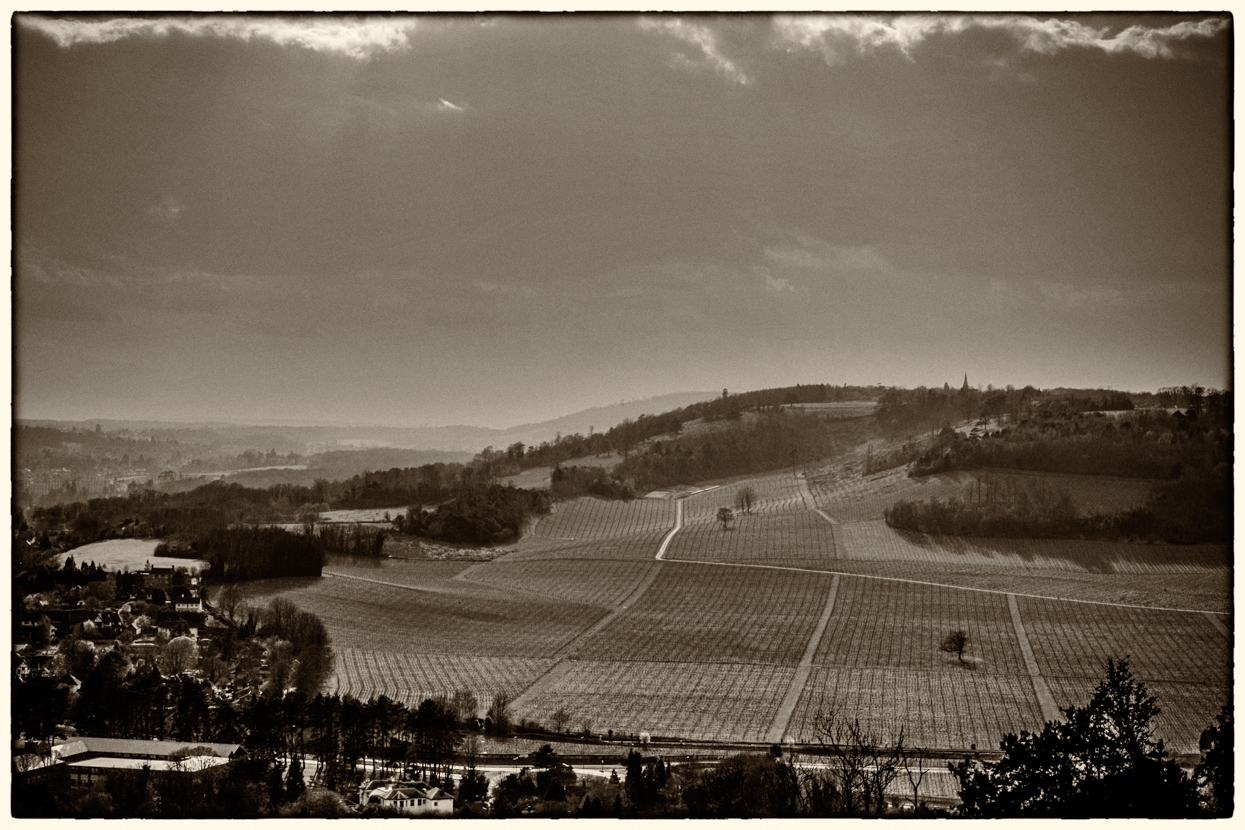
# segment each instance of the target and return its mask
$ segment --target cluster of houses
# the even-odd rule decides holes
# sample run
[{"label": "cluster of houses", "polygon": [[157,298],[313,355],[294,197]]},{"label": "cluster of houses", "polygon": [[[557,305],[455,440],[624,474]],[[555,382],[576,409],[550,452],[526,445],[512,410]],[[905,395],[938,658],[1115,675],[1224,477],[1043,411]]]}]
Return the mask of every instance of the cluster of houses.
[{"label": "cluster of houses", "polygon": [[[123,641],[129,649],[138,653],[155,651],[160,643],[180,634],[196,638],[200,647],[206,646],[213,630],[226,628],[205,612],[204,597],[205,587],[198,576],[171,566],[152,566],[149,561],[143,570],[129,572],[106,571],[106,578],[114,597],[109,608],[91,598],[90,591],[79,587],[61,590],[58,594],[35,595],[30,607],[15,609],[14,668],[17,677],[23,680],[31,674],[51,675],[58,652],[56,641],[79,626],[82,633],[82,642],[99,656],[120,646]],[[48,641],[41,642],[35,630],[50,625]],[[178,618],[157,617],[156,608],[176,612]],[[140,601],[143,605],[143,615],[134,613]],[[67,679],[72,689],[78,681],[71,677]]]}]

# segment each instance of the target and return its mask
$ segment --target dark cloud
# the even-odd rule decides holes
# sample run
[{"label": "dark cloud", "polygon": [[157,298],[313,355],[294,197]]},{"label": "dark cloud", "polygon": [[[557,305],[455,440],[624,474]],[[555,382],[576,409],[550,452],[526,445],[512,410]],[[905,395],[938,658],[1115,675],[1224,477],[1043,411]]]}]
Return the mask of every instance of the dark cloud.
[{"label": "dark cloud", "polygon": [[1221,17],[677,17],[173,18],[65,20],[27,14],[15,29],[16,331],[21,412],[48,415],[91,408],[135,415],[331,417],[357,421],[514,423],[606,401],[676,390],[808,382],[942,382],[970,369],[985,381],[1142,386],[1227,380],[1230,162],[1228,40]]}]

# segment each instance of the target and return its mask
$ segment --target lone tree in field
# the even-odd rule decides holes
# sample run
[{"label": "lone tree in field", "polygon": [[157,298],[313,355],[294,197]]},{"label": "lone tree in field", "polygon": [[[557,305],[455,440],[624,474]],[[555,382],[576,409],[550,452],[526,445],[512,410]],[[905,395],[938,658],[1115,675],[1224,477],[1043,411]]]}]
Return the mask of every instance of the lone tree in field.
[{"label": "lone tree in field", "polygon": [[752,508],[756,500],[756,494],[754,489],[750,486],[745,486],[736,492],[735,497],[735,509],[741,512],[751,513]]},{"label": "lone tree in field", "polygon": [[728,507],[723,507],[718,510],[716,518],[721,523],[724,531],[729,529],[729,525],[733,520],[734,516],[732,510]]},{"label": "lone tree in field", "polygon": [[968,634],[962,630],[954,630],[947,635],[940,647],[942,651],[956,654],[960,662],[964,661],[963,655],[969,641]]}]

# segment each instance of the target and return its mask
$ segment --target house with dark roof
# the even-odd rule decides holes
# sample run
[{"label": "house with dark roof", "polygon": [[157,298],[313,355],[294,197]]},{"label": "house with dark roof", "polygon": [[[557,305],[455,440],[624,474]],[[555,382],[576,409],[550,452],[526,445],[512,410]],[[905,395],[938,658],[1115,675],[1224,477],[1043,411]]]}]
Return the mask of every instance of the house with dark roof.
[{"label": "house with dark roof", "polygon": [[423,782],[389,780],[385,781],[363,780],[359,790],[359,803],[361,807],[372,804],[412,815],[451,815],[453,811],[454,798],[443,790]]}]

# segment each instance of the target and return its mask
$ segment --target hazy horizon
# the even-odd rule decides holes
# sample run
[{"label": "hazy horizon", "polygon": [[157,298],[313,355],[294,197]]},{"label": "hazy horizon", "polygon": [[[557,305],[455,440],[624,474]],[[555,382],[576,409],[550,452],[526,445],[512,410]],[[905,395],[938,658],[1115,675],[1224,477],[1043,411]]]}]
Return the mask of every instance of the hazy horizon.
[{"label": "hazy horizon", "polygon": [[1226,388],[1231,384],[1232,30],[1227,15],[771,15],[83,16],[17,15],[14,19],[14,418],[514,427],[596,407],[698,389],[739,391],[799,383],[953,385],[1112,388],[1136,392],[1193,383]]}]

